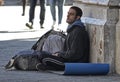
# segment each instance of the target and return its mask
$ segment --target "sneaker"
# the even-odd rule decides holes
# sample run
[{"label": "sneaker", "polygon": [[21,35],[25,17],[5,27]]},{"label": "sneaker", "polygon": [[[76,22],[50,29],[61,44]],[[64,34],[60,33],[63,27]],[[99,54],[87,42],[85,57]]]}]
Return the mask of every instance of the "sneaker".
[{"label": "sneaker", "polygon": [[38,63],[36,66],[36,68],[38,71],[42,71],[53,70],[57,70],[55,68],[50,66],[44,65],[42,63]]},{"label": "sneaker", "polygon": [[14,66],[14,59],[11,59],[5,67],[5,69],[12,69]]},{"label": "sneaker", "polygon": [[43,25],[40,25],[40,28],[43,29],[44,28]]},{"label": "sneaker", "polygon": [[27,23],[26,22],[26,26],[30,29],[33,29],[33,23],[31,22]]},{"label": "sneaker", "polygon": [[54,29],[56,22],[57,21],[53,21],[52,28],[53,29]]},{"label": "sneaker", "polygon": [[47,70],[46,66],[41,63],[39,63],[36,65],[36,69],[39,71],[42,70],[43,71]]}]

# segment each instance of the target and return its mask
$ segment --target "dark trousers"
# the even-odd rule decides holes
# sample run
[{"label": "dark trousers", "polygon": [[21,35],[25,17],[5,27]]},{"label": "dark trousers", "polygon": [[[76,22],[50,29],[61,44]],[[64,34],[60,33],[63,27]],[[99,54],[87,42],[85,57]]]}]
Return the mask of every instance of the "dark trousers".
[{"label": "dark trousers", "polygon": [[[35,11],[35,7],[37,3],[37,0],[30,0],[30,4],[29,17],[29,22],[32,22],[33,23]],[[45,0],[39,0],[40,6],[40,24],[42,25],[44,23],[45,15]]]},{"label": "dark trousers", "polygon": [[42,64],[48,67],[50,67],[50,69],[53,68],[51,69],[58,70],[64,70],[65,66],[64,63],[64,59],[56,56],[54,56],[50,54],[41,54],[40,56],[40,60]]}]

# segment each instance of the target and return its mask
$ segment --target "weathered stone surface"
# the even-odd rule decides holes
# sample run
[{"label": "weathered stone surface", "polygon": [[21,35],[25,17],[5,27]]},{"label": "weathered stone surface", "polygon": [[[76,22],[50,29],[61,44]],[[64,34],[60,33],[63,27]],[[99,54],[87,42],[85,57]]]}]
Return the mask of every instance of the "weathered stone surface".
[{"label": "weathered stone surface", "polygon": [[119,12],[119,21],[116,26],[116,54],[115,61],[116,59],[115,63],[116,67],[115,65],[116,69],[116,72],[120,74],[120,9]]}]

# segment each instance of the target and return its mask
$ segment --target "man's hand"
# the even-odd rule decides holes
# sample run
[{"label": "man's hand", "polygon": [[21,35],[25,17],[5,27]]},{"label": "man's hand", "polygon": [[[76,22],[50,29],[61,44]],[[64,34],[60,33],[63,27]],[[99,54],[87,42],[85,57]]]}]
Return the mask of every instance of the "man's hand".
[{"label": "man's hand", "polygon": [[54,56],[58,56],[58,53],[53,53],[55,54],[51,54]]}]

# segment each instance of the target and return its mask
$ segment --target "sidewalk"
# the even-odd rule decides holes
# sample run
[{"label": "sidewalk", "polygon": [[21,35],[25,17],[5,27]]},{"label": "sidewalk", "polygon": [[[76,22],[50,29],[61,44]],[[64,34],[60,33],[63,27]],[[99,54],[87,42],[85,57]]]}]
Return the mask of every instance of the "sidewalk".
[{"label": "sidewalk", "polygon": [[[0,82],[119,82],[120,78],[120,76],[118,75],[94,76],[86,75],[88,76],[66,76],[50,73],[46,72],[30,71],[8,71],[4,69],[4,65],[8,62],[11,57],[15,55],[15,53],[16,53],[23,50],[30,49],[34,43],[38,40],[38,38],[48,30],[52,28],[51,27],[52,22],[50,13],[49,8],[49,7],[46,8],[46,12],[45,27],[44,29],[40,29],[39,24],[38,18],[39,14],[38,12],[36,15],[34,28],[33,30],[29,30],[26,26],[25,28],[25,24],[28,20],[28,11],[29,7],[26,8],[26,15],[23,17],[21,16],[22,8],[21,6],[2,6],[4,7],[0,7],[0,44]],[[69,7],[66,6],[64,9],[65,12],[63,18],[63,22],[65,22],[65,16],[67,12]],[[63,30],[67,29],[65,28],[64,27],[66,27],[66,23],[63,23]],[[37,6],[36,11],[39,11],[39,7],[38,8]],[[9,9],[10,11],[10,12],[8,11]]]},{"label": "sidewalk", "polygon": [[[34,24],[33,28],[35,28],[31,30],[25,26],[25,23],[28,22],[29,17],[28,16],[29,10],[29,6],[26,7],[26,9],[25,16],[21,16],[22,12],[22,7],[20,6],[1,6],[0,9],[0,22],[1,20],[0,27],[0,33],[1,33],[3,34],[4,32],[4,36],[10,36],[6,38],[6,37],[2,37],[2,35],[0,34],[0,38],[1,36],[0,40],[7,40],[15,38],[17,39],[18,38],[25,38],[40,37],[40,35],[44,34],[46,31],[51,29],[52,23],[53,22],[52,19],[49,7],[50,6],[46,6],[46,13],[44,25],[44,29],[40,29],[39,20],[39,13],[38,13],[40,8],[39,7],[39,6],[36,7],[35,14]],[[66,20],[65,22],[67,12],[64,12],[62,24],[61,29],[65,31],[67,26]],[[70,6],[65,6],[64,9],[64,11],[67,11],[69,7]],[[14,32],[18,34],[16,36],[14,33]],[[10,12],[7,11],[10,10]],[[11,35],[8,34],[10,33]]]}]

